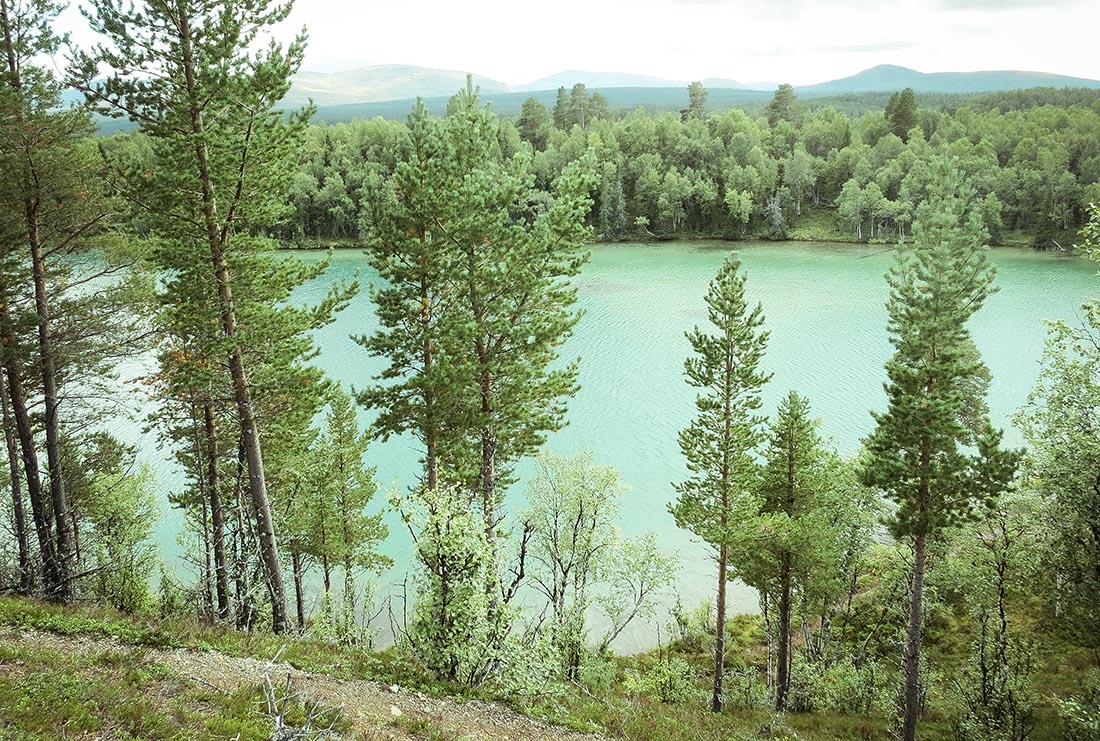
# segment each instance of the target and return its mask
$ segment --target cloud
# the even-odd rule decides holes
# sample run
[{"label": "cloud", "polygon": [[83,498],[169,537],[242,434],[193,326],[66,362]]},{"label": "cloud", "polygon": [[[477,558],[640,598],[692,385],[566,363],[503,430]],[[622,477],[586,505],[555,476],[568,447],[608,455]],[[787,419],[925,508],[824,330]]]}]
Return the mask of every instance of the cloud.
[{"label": "cloud", "polygon": [[1009,11],[1014,10],[1034,9],[1049,10],[1056,7],[1067,8],[1084,4],[1084,0],[936,0],[937,7],[947,10]]},{"label": "cloud", "polygon": [[821,50],[835,51],[849,53],[875,53],[901,51],[919,47],[921,42],[909,40],[893,40],[872,43],[852,45],[844,45],[829,47],[821,47]]}]

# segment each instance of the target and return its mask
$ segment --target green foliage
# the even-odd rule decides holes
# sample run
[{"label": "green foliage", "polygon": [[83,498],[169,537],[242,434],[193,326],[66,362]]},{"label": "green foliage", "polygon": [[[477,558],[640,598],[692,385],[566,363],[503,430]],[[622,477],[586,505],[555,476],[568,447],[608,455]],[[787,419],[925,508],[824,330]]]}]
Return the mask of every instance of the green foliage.
[{"label": "green foliage", "polygon": [[[392,560],[378,553],[377,548],[387,537],[388,529],[382,521],[382,514],[368,515],[365,511],[379,487],[374,479],[375,468],[363,464],[370,438],[360,431],[352,398],[338,387],[329,396],[329,410],[324,420],[325,428],[314,446],[318,460],[320,478],[315,505],[311,507],[310,553],[316,557],[324,557],[351,570],[363,569],[378,573],[391,565]],[[319,522],[327,516],[331,531],[326,538],[321,538],[317,531],[325,527]]]},{"label": "green foliage", "polygon": [[688,87],[689,103],[688,107],[681,112],[682,118],[702,118],[706,116],[705,107],[705,102],[708,92],[701,83],[696,81],[691,83]]},{"label": "green foliage", "polygon": [[[157,241],[155,263],[164,276],[159,293],[160,371],[155,380],[158,396],[172,412],[157,416],[166,439],[187,443],[177,448],[193,485],[179,500],[203,525],[203,542],[214,541],[220,613],[225,613],[224,532],[205,533],[206,509],[220,522],[226,519],[216,479],[224,455],[239,447],[236,463],[245,462],[256,544],[240,542],[241,561],[257,553],[276,632],[288,629],[269,477],[278,484],[286,475],[285,465],[320,403],[321,374],[305,362],[315,353],[309,331],[328,323],[356,290],[356,286],[337,285],[316,307],[300,307],[289,301],[293,290],[326,268],[271,256],[263,231],[275,228],[289,211],[285,202],[311,110],[285,115],[274,107],[285,94],[305,52],[303,35],[286,45],[261,43],[290,12],[290,5],[260,0],[226,4],[197,0],[170,5],[99,0],[85,14],[103,42],[90,53],[77,53],[73,71],[91,104],[106,115],[127,115],[146,135],[155,167],[126,169],[121,180],[128,199],[149,213],[145,222]],[[252,595],[238,594],[238,606],[250,623]],[[113,71],[105,81],[96,78],[103,65]],[[253,394],[253,388],[280,391]],[[232,409],[221,401],[232,397]]]},{"label": "green foliage", "polygon": [[[596,167],[606,177],[599,200],[586,218],[610,242],[618,237],[609,231],[603,191],[611,174],[622,182],[625,223],[633,225],[643,218],[655,234],[722,237],[763,236],[783,231],[795,238],[890,241],[907,235],[916,205],[924,199],[929,168],[942,147],[947,147],[985,200],[985,222],[994,239],[1001,239],[998,222],[1008,231],[1023,230],[1026,242],[1049,248],[1073,238],[1068,232],[1085,221],[1090,200],[1097,200],[1100,159],[1088,144],[1100,135],[1100,122],[1083,91],[1049,91],[1051,98],[1004,95],[1004,107],[977,97],[965,107],[955,98],[945,110],[942,100],[923,94],[909,117],[905,91],[894,94],[897,124],[882,113],[890,94],[806,100],[800,123],[797,100],[791,121],[760,105],[698,116],[672,100],[668,112],[638,110],[632,105],[605,120],[589,117],[587,132],[570,119],[571,92],[562,88],[554,125],[545,107],[554,101],[528,96],[517,120],[518,137],[532,145],[537,189],[545,200],[555,176],[587,149],[591,134],[599,138]],[[311,239],[355,239],[361,232],[341,217],[349,202],[360,208],[374,181],[393,173],[396,140],[408,129],[377,118],[314,130],[296,186],[296,228]],[[841,193],[849,179],[869,200],[859,227],[848,214],[837,229],[819,230],[812,214],[804,214],[803,205],[834,210],[842,205]],[[774,229],[776,209],[767,207],[775,195],[784,220],[783,230]],[[321,189],[333,193],[329,208],[318,207]],[[500,148],[506,158],[518,150],[509,144]],[[715,90],[707,100],[712,101],[731,92]],[[662,214],[657,211],[661,194],[665,196]]]},{"label": "green foliage", "polygon": [[642,675],[639,683],[641,690],[664,703],[688,702],[699,694],[695,684],[696,672],[688,662],[678,657],[668,657],[657,661]]},{"label": "green foliage", "polygon": [[[858,485],[853,467],[839,458],[816,433],[817,421],[810,417],[809,402],[792,391],[780,403],[776,417],[769,429],[770,439],[758,488],[749,507],[742,514],[742,527],[730,549],[731,572],[758,591],[763,609],[772,614],[768,640],[776,645],[781,668],[776,681],[777,707],[783,710],[789,687],[790,648],[796,611],[802,614],[806,656],[811,662],[832,659],[823,655],[830,641],[829,630],[846,596],[851,600],[853,575],[858,575],[872,539],[878,502],[870,491]],[[813,622],[821,626],[818,631],[809,627]]]},{"label": "green foliage", "polygon": [[914,741],[921,702],[920,679],[924,575],[928,562],[928,541],[950,527],[975,518],[981,509],[991,507],[1013,478],[1022,452],[1000,449],[1001,432],[992,428],[984,399],[989,377],[965,325],[992,290],[993,270],[988,264],[985,227],[974,205],[974,192],[950,159],[939,160],[928,198],[917,209],[912,250],[900,245],[887,279],[891,290],[887,308],[894,355],[886,364],[888,411],[874,414],[876,427],[866,441],[859,475],[865,485],[876,489],[897,506],[886,521],[893,536],[913,543],[908,618],[904,654],[903,739]]},{"label": "green foliage", "polygon": [[605,577],[604,566],[616,544],[615,521],[619,513],[620,501],[625,488],[617,471],[607,466],[596,466],[591,453],[568,457],[545,452],[539,455],[539,471],[529,482],[527,493],[528,509],[523,518],[531,533],[529,551],[531,577],[536,587],[546,598],[551,616],[551,638],[561,656],[563,672],[571,679],[576,679],[586,650],[587,634],[584,617],[594,592]]},{"label": "green foliage", "polygon": [[773,704],[769,687],[757,668],[753,666],[733,668],[726,673],[724,688],[725,705],[731,709],[741,711],[758,711],[771,708]]},{"label": "green foliage", "polygon": [[[596,465],[590,452],[568,457],[545,452],[539,455],[539,472],[528,482],[528,509],[524,514],[525,528],[530,535],[527,556],[530,561],[528,571],[536,589],[545,596],[550,614],[550,639],[559,654],[563,673],[570,679],[577,679],[587,660],[606,654],[612,641],[636,618],[647,618],[653,615],[655,598],[674,581],[675,561],[660,554],[652,532],[635,539],[619,539],[616,522],[624,489],[618,472],[609,467]],[[605,615],[607,626],[595,646],[589,646],[590,634],[586,616],[592,606],[598,606]]]},{"label": "green foliage", "polygon": [[736,535],[740,512],[751,505],[751,495],[758,473],[752,454],[762,437],[760,429],[764,419],[754,413],[760,406],[759,390],[771,376],[758,370],[767,339],[767,332],[761,329],[764,321],[759,304],[750,311],[744,295],[745,276],[739,272],[740,262],[735,258],[728,258],[711,284],[707,292],[708,319],[716,333],[708,335],[697,327],[686,335],[696,355],[685,360],[685,374],[690,385],[701,390],[695,404],[698,414],[689,427],[680,433],[679,443],[693,477],[675,485],[680,498],[669,508],[680,527],[688,529],[715,547],[730,543]]},{"label": "green foliage", "polygon": [[887,364],[888,411],[875,414],[876,428],[865,442],[868,453],[861,475],[866,484],[879,489],[899,507],[888,522],[895,537],[929,535],[974,516],[981,507],[990,505],[1014,474],[1019,453],[999,450],[1001,433],[991,427],[983,399],[989,377],[965,326],[993,289],[994,271],[988,263],[985,230],[979,213],[973,208],[974,192],[951,161],[940,161],[930,198],[918,208],[912,248],[898,247],[896,265],[888,272],[890,329],[895,355]]},{"label": "green foliage", "polygon": [[733,256],[725,261],[707,292],[708,318],[716,334],[706,334],[697,327],[686,335],[696,354],[685,361],[685,374],[690,385],[701,390],[695,401],[697,416],[679,435],[679,444],[692,476],[685,482],[673,483],[679,498],[668,507],[678,526],[691,531],[717,550],[718,572],[715,656],[711,711],[721,712],[724,650],[725,597],[730,548],[735,543],[742,521],[752,513],[753,493],[760,471],[753,454],[762,437],[760,427],[765,419],[753,413],[760,407],[760,390],[770,377],[758,369],[767,340],[759,304],[750,313],[744,294],[745,276],[738,273],[739,261]]},{"label": "green foliage", "polygon": [[906,88],[899,93],[892,95],[885,108],[885,116],[890,125],[893,134],[906,143],[909,138],[909,133],[917,124],[918,109],[914,92],[911,88]]},{"label": "green foliage", "polygon": [[832,664],[820,663],[801,663],[795,665],[791,682],[790,709],[797,712],[814,712],[835,715],[888,715],[894,710],[895,696],[895,671],[889,667],[875,662],[854,663],[850,658]]},{"label": "green foliage", "polygon": [[1060,605],[1062,621],[1079,640],[1092,647],[1099,646],[1094,628],[1100,615],[1100,545],[1093,535],[1100,526],[1100,498],[1095,483],[1095,472],[1100,464],[1100,450],[1097,446],[1096,413],[1100,405],[1100,360],[1096,345],[1100,330],[1100,303],[1084,305],[1080,326],[1074,327],[1062,322],[1052,322],[1037,385],[1019,419],[1030,444],[1024,472],[1024,485],[1040,499],[1041,557],[1053,568],[1057,578],[1038,581],[1051,605]]},{"label": "green foliage", "polygon": [[134,475],[121,470],[98,478],[94,483],[97,505],[90,514],[93,541],[89,544],[94,555],[95,570],[90,591],[93,596],[124,612],[140,612],[152,606],[153,596],[150,590],[149,577],[159,559],[154,545],[149,542],[156,521],[161,515],[154,497],[153,474],[146,466]]},{"label": "green foliage", "polygon": [[552,125],[549,109],[534,97],[530,97],[524,101],[522,109],[516,124],[520,137],[529,144],[536,151],[544,151],[547,146]]},{"label": "green foliage", "polygon": [[[509,470],[517,459],[537,449],[547,432],[564,424],[562,398],[573,393],[576,367],[551,368],[556,346],[569,335],[575,323],[575,291],[568,282],[588,257],[578,248],[587,232],[580,221],[592,204],[588,194],[594,184],[590,157],[570,165],[556,181],[553,203],[547,209],[535,198],[525,156],[502,162],[495,151],[496,117],[478,106],[477,94],[471,89],[455,97],[450,115],[440,122],[418,107],[410,118],[411,144],[391,181],[380,190],[370,216],[370,259],[388,285],[373,292],[383,329],[361,342],[371,353],[388,358],[388,367],[360,401],[381,410],[374,427],[382,437],[411,429],[426,447],[425,463],[431,480],[436,462],[449,477],[483,493],[488,510],[498,507],[496,487],[509,481]],[[494,527],[496,515],[487,510],[487,526]],[[491,463],[495,473],[488,479],[482,469]],[[482,460],[491,448],[495,461]],[[468,443],[485,437],[482,446]]]},{"label": "green foliage", "polygon": [[420,569],[415,573],[416,593],[413,613],[403,637],[414,656],[438,677],[471,685],[479,684],[498,668],[501,659],[500,626],[489,623],[487,584],[493,558],[491,546],[487,542],[480,508],[470,506],[468,493],[457,487],[442,487],[433,491],[415,490],[407,499],[394,499],[393,503],[414,536],[414,545]]},{"label": "green foliage", "polygon": [[1064,738],[1076,741],[1097,741],[1100,737],[1100,672],[1094,671],[1083,678],[1080,687],[1080,694],[1069,698],[1059,700],[1057,704],[1059,717],[1064,731]]},{"label": "green foliage", "polygon": [[781,121],[787,122],[797,126],[801,124],[803,115],[792,86],[788,84],[782,84],[777,89],[772,99],[765,107],[765,112],[769,125],[774,127]]},{"label": "green foliage", "polygon": [[1004,641],[988,621],[983,621],[980,634],[975,644],[971,661],[955,681],[958,695],[954,721],[956,734],[959,739],[1021,741],[1030,737],[1035,729],[1035,710],[1040,700],[1030,680],[1035,658],[1033,647],[1016,641]]}]

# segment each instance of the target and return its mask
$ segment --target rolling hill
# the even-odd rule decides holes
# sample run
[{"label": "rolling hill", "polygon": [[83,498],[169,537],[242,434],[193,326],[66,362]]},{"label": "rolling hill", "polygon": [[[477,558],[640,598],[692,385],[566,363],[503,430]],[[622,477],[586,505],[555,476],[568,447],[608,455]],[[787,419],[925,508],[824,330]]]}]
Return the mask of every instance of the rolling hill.
[{"label": "rolling hill", "polygon": [[[301,72],[293,76],[291,90],[283,101],[284,105],[295,107],[305,104],[311,97],[317,105],[324,106],[446,96],[450,96],[465,85],[466,72],[432,69],[408,65],[378,65],[334,73]],[[485,93],[505,92],[511,90],[507,84],[474,74],[473,81]]]},{"label": "rolling hill", "polygon": [[1021,71],[991,71],[924,73],[907,68],[893,65],[879,65],[845,78],[794,88],[799,93],[821,94],[853,92],[880,92],[897,91],[908,87],[919,93],[972,93],[991,92],[1038,87],[1075,87],[1100,88],[1100,81],[1039,72]]}]

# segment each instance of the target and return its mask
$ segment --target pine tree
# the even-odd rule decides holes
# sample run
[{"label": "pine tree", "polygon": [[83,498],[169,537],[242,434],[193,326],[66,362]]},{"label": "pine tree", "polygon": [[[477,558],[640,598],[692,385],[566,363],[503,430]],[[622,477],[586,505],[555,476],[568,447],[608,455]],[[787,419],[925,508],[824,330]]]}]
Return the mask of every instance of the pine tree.
[{"label": "pine tree", "polygon": [[1001,432],[992,428],[984,402],[988,373],[965,325],[993,290],[994,270],[988,263],[987,234],[976,206],[974,189],[964,180],[953,161],[941,159],[927,200],[918,207],[911,248],[898,247],[896,263],[886,277],[891,290],[887,306],[894,356],[886,363],[888,410],[873,415],[877,426],[865,442],[867,453],[861,475],[864,483],[879,490],[898,507],[888,521],[892,535],[912,543],[913,555],[904,661],[905,678],[903,739],[915,740],[919,713],[919,671],[923,590],[929,543],[951,525],[964,521],[992,502],[1013,478],[1019,454],[1000,449]]},{"label": "pine tree", "polygon": [[327,476],[327,489],[336,515],[333,536],[329,543],[331,556],[343,567],[345,620],[350,625],[354,619],[355,601],[355,574],[361,570],[379,572],[390,565],[390,559],[377,553],[376,547],[386,538],[388,531],[381,514],[367,515],[364,511],[378,487],[374,479],[375,468],[365,466],[363,460],[370,438],[360,432],[356,418],[356,408],[351,397],[337,388],[330,396],[330,410],[325,420],[325,431],[318,443]]},{"label": "pine tree", "polygon": [[549,110],[534,96],[528,98],[523,102],[521,112],[516,124],[517,128],[522,139],[530,144],[537,151],[546,151],[552,126],[552,122]]},{"label": "pine tree", "polygon": [[[291,6],[263,0],[232,2],[185,0],[170,5],[96,0],[87,14],[92,27],[106,40],[90,54],[78,54],[76,72],[88,97],[106,114],[128,116],[150,135],[158,165],[148,182],[135,189],[163,246],[158,255],[160,268],[177,272],[165,289],[177,307],[196,305],[216,309],[217,328],[204,345],[227,361],[263,568],[276,633],[288,630],[286,602],[253,391],[255,361],[248,353],[269,350],[249,330],[286,317],[271,309],[285,296],[288,283],[309,275],[302,271],[280,272],[273,260],[256,255],[261,244],[250,238],[256,228],[273,224],[285,212],[284,195],[293,171],[295,150],[310,111],[291,116],[288,122],[275,107],[289,87],[289,78],[301,62],[304,40],[301,36],[284,49],[273,43],[253,53],[254,44],[288,15]],[[92,83],[100,63],[115,71],[104,83]],[[288,331],[283,349],[293,352],[299,333]],[[276,289],[265,294],[261,288],[273,282]]]},{"label": "pine tree", "polygon": [[588,231],[583,222],[592,204],[589,194],[595,184],[593,156],[586,156],[569,166],[555,182],[553,206],[531,211],[533,184],[527,157],[499,163],[493,155],[495,118],[488,109],[479,108],[476,94],[469,86],[452,101],[454,111],[446,120],[446,135],[464,177],[454,194],[460,215],[445,236],[452,254],[456,291],[454,311],[448,330],[457,374],[452,383],[459,397],[457,426],[465,439],[477,441],[459,468],[472,474],[467,483],[480,500],[489,544],[494,542],[505,486],[512,481],[512,465],[541,446],[548,431],[563,426],[565,410],[562,400],[576,392],[576,364],[552,369],[557,346],[569,336],[579,317],[572,309],[577,291],[569,282],[589,256],[579,248]]},{"label": "pine tree", "polygon": [[[556,347],[569,336],[578,316],[571,310],[577,296],[569,281],[588,257],[580,250],[595,177],[590,154],[569,166],[556,181],[551,205],[536,197],[528,152],[501,159],[495,115],[480,106],[471,83],[451,100],[446,118],[434,122],[419,105],[410,118],[410,141],[391,183],[380,189],[367,219],[371,259],[387,284],[373,293],[382,329],[359,342],[389,361],[377,385],[360,395],[360,401],[379,410],[374,429],[383,436],[411,430],[424,446],[425,478],[416,498],[428,502],[437,490],[460,488],[479,511],[485,552],[493,554],[483,573],[491,645],[497,648],[511,628],[503,608],[516,594],[517,582],[504,583],[499,562],[503,493],[517,461],[537,449],[548,432],[564,424],[564,399],[575,391],[576,364],[555,368]],[[422,561],[429,570],[449,555],[421,549]],[[447,593],[446,570],[436,575]]]},{"label": "pine tree", "polygon": [[681,110],[681,118],[684,120],[705,118],[706,114],[705,109],[705,102],[708,92],[700,82],[696,81],[688,85],[689,104],[686,109]]},{"label": "pine tree", "polygon": [[768,340],[760,305],[750,310],[744,295],[745,278],[737,258],[728,258],[710,285],[706,298],[709,321],[716,333],[708,335],[697,327],[686,335],[696,354],[685,361],[685,373],[689,385],[700,390],[695,403],[698,416],[679,434],[679,444],[692,475],[687,481],[674,484],[680,498],[669,508],[679,526],[693,532],[716,550],[718,567],[715,657],[711,711],[721,713],[723,700],[726,600],[730,550],[740,523],[739,514],[752,507],[751,497],[760,472],[752,454],[763,438],[760,427],[765,420],[754,412],[761,407],[760,390],[771,376],[758,370]]},{"label": "pine tree", "polygon": [[557,181],[553,206],[547,209],[534,208],[527,158],[501,163],[495,153],[496,116],[478,106],[477,95],[470,87],[451,101],[451,113],[441,122],[431,121],[421,106],[410,116],[410,145],[406,161],[398,166],[392,185],[371,215],[371,260],[389,285],[374,294],[383,330],[361,341],[375,354],[387,357],[391,363],[379,380],[388,381],[363,394],[362,400],[380,410],[376,428],[384,435],[413,429],[425,446],[426,484],[433,489],[441,478],[466,485],[481,501],[490,539],[497,522],[500,488],[510,480],[510,465],[539,446],[546,432],[562,425],[564,410],[559,400],[574,390],[576,368],[550,369],[556,346],[568,336],[578,317],[570,310],[576,293],[568,282],[588,257],[579,248],[594,179],[589,157],[568,168]]},{"label": "pine tree", "polygon": [[555,129],[562,130],[567,130],[570,125],[569,117],[570,111],[570,98],[564,86],[558,88],[555,104],[552,113],[552,122]]},{"label": "pine tree", "polygon": [[389,365],[376,379],[381,382],[358,395],[360,403],[378,411],[373,434],[382,438],[411,431],[424,447],[425,484],[430,491],[438,487],[441,455],[448,463],[445,411],[449,400],[445,398],[452,379],[446,355],[439,351],[447,332],[443,324],[447,296],[454,291],[452,257],[446,238],[448,225],[457,218],[456,204],[448,200],[449,183],[462,176],[446,144],[439,120],[431,118],[424,103],[418,101],[408,119],[409,138],[391,181],[374,193],[360,231],[367,237],[369,260],[385,283],[371,291],[381,329],[373,334],[355,339],[374,355],[387,358]]},{"label": "pine tree", "polygon": [[837,558],[844,549],[840,541],[849,534],[835,526],[855,519],[851,509],[860,505],[847,485],[850,476],[844,464],[817,433],[818,422],[810,416],[809,401],[792,391],[780,403],[775,420],[770,424],[768,445],[758,493],[758,511],[748,524],[730,558],[737,575],[760,593],[763,602],[777,611],[776,708],[780,713],[786,709],[791,677],[792,616],[798,599],[811,592],[820,591],[819,584],[834,576]]},{"label": "pine tree", "polygon": [[909,136],[909,131],[917,125],[917,105],[914,92],[911,88],[907,88],[899,93],[894,93],[889,100],[885,108],[885,116],[891,127],[891,131],[904,142],[908,142]]},{"label": "pine tree", "polygon": [[[100,391],[112,376],[107,357],[131,351],[130,339],[122,329],[135,317],[127,309],[130,282],[119,278],[120,263],[114,241],[104,237],[114,205],[105,194],[100,154],[89,138],[93,130],[87,111],[61,107],[62,83],[38,62],[59,52],[61,39],[53,30],[62,5],[44,0],[13,4],[0,1],[0,47],[4,59],[0,80],[0,162],[6,175],[0,191],[0,232],[4,242],[0,259],[0,335],[4,350],[0,363],[3,367],[13,431],[18,440],[26,489],[38,538],[47,596],[69,602],[76,594],[76,553],[63,450],[66,427],[87,424],[86,411],[64,393],[66,383],[82,383],[85,399],[92,396],[90,385]],[[48,489],[42,484],[36,447],[36,397],[41,398]],[[91,248],[97,249],[97,259],[76,266],[73,259]],[[20,308],[26,300],[31,309],[23,313]]]}]

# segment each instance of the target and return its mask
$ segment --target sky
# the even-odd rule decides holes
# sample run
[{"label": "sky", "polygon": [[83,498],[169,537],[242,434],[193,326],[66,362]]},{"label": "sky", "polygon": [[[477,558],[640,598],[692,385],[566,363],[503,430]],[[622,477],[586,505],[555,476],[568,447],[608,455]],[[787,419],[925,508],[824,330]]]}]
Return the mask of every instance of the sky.
[{"label": "sky", "polygon": [[[924,72],[1026,69],[1100,80],[1100,55],[1097,51],[1100,5],[1096,0],[829,0],[556,0],[546,3],[505,0],[296,0],[290,17],[277,36],[286,39],[305,25],[310,41],[303,70],[331,72],[378,64],[405,64],[475,73],[509,84],[522,84],[566,70],[628,72],[683,81],[720,77],[744,82],[810,84],[843,77],[879,64],[896,64]],[[92,39],[76,9],[70,7],[58,21],[80,45]]]}]

